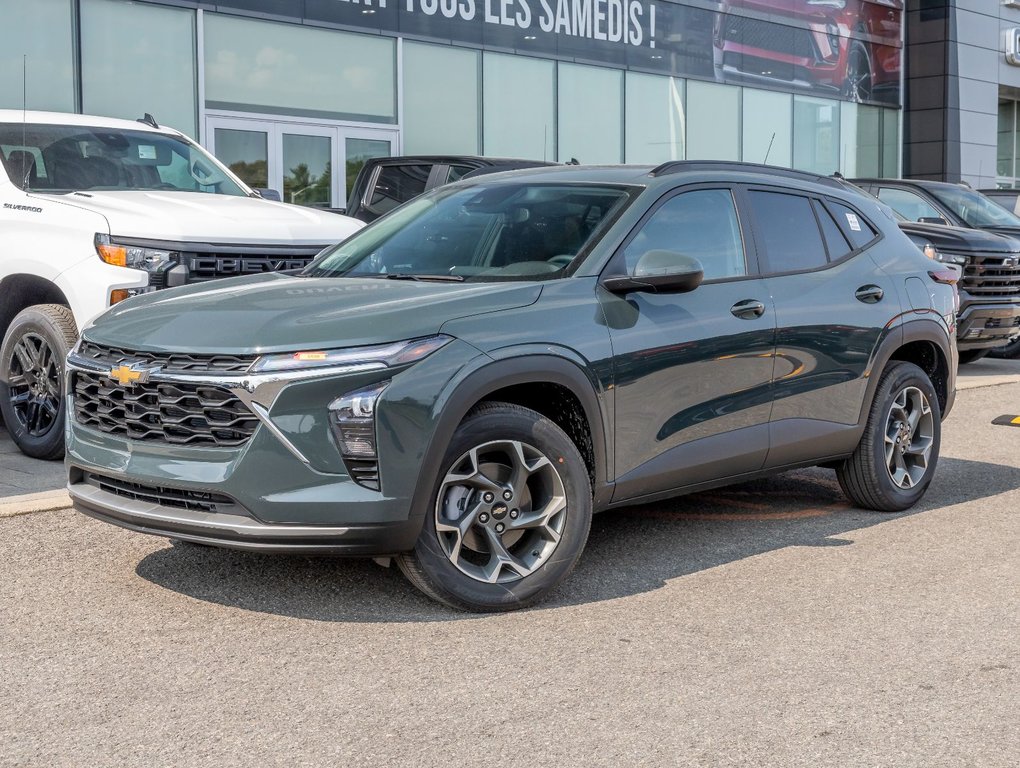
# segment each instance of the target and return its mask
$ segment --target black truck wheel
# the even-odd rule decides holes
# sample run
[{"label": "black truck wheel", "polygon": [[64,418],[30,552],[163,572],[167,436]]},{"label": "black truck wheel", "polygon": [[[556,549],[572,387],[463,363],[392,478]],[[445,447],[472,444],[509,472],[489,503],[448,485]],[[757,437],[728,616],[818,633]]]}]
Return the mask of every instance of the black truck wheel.
[{"label": "black truck wheel", "polygon": [[62,458],[64,451],[65,399],[62,394],[66,356],[76,342],[77,332],[72,313],[66,306],[52,304],[31,306],[17,315],[8,330],[0,348],[0,414],[12,439],[22,452],[31,457],[50,460]]},{"label": "black truck wheel", "polygon": [[1020,337],[1001,347],[994,348],[987,353],[989,357],[1000,359],[1016,359],[1020,358]]},{"label": "black truck wheel", "polygon": [[976,349],[974,350],[964,350],[959,352],[959,364],[963,365],[975,362],[989,355],[990,350],[986,349]]},{"label": "black truck wheel", "polygon": [[458,428],[450,444],[433,491],[431,507],[415,549],[396,558],[406,577],[425,594],[456,609],[479,612],[521,609],[545,597],[570,573],[586,542],[592,514],[592,497],[587,467],[573,442],[556,424],[535,411],[507,403],[485,403],[474,410]]}]

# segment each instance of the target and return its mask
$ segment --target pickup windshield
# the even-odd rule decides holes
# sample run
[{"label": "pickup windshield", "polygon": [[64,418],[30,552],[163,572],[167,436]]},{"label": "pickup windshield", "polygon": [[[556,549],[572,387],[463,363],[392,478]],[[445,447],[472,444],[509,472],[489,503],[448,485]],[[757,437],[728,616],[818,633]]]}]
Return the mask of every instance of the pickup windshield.
[{"label": "pickup windshield", "polygon": [[232,180],[219,163],[198,146],[173,134],[70,125],[20,124],[0,124],[0,160],[12,182],[22,190],[45,193],[65,193],[84,190],[125,191],[167,190],[246,196],[250,193]]},{"label": "pickup windshield", "polygon": [[311,277],[375,277],[397,279],[459,281],[493,281],[546,279],[556,277],[595,240],[631,196],[625,187],[606,185],[528,182],[444,187],[409,202],[322,255],[300,274]]},{"label": "pickup windshield", "polygon": [[1004,226],[1011,227],[1020,227],[1020,218],[996,204],[983,195],[973,190],[962,187],[949,186],[934,188],[930,191],[937,199],[949,208],[969,225],[976,228]]}]

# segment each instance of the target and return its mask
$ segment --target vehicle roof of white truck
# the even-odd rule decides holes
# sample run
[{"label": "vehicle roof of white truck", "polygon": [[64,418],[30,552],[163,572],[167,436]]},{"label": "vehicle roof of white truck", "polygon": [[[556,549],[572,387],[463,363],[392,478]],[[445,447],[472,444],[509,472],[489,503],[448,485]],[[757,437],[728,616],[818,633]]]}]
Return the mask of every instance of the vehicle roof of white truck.
[{"label": "vehicle roof of white truck", "polygon": [[184,135],[179,131],[166,126],[161,126],[157,130],[147,123],[133,120],[60,112],[8,109],[0,109],[0,123],[9,124],[21,123],[59,125],[75,125],[123,130],[136,130],[156,132],[167,132]]}]

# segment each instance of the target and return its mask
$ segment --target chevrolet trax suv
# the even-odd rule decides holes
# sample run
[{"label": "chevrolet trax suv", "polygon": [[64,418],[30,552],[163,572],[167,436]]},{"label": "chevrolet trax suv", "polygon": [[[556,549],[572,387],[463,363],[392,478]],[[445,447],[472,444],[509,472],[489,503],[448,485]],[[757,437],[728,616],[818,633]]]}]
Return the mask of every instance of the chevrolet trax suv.
[{"label": "chevrolet trax suv", "polygon": [[954,272],[924,256],[900,230],[887,207],[834,179],[774,168],[729,163],[678,162],[652,167],[555,167],[486,176],[441,187],[398,208],[294,274],[268,274],[147,294],[118,304],[88,328],[68,360],[71,419],[67,459],[70,494],[81,513],[130,529],[194,543],[252,550],[390,557],[421,591],[451,606],[476,612],[520,608],[546,596],[571,571],[585,544],[592,513],[817,464],[833,467],[847,496],[860,507],[882,511],[905,510],[923,497],[937,465],[942,421],[955,395]]}]

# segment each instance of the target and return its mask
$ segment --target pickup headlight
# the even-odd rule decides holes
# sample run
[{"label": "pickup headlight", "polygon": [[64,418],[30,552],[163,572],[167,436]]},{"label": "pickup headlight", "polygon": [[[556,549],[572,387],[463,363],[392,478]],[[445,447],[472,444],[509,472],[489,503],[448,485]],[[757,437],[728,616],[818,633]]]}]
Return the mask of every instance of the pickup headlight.
[{"label": "pickup headlight", "polygon": [[317,350],[265,355],[258,360],[250,371],[254,374],[297,371],[348,366],[369,366],[379,368],[395,367],[420,361],[452,340],[450,336],[439,335],[382,345],[329,350]]},{"label": "pickup headlight", "polygon": [[952,264],[960,266],[965,266],[967,263],[967,257],[963,255],[947,253],[939,251],[936,254],[935,259],[943,263]]},{"label": "pickup headlight", "polygon": [[111,265],[144,270],[150,272],[156,272],[160,270],[171,261],[176,261],[178,253],[170,251],[119,243],[112,239],[107,234],[97,233],[95,237],[95,245],[97,253],[103,261]]}]

